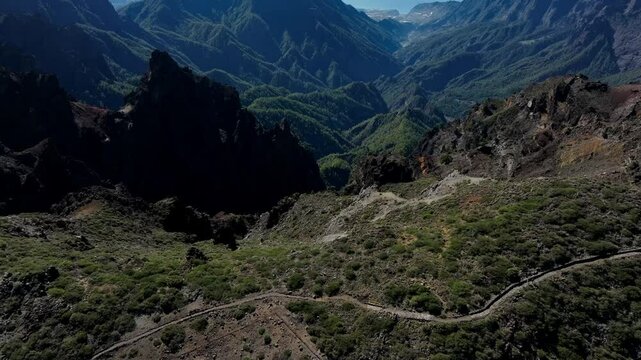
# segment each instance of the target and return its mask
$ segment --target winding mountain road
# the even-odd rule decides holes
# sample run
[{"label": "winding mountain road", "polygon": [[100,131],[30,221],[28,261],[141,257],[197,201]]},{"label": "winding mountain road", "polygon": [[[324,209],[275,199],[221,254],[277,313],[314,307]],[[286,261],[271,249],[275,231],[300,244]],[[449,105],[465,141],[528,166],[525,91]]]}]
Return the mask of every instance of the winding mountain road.
[{"label": "winding mountain road", "polygon": [[395,316],[404,319],[440,323],[457,323],[473,321],[487,317],[495,312],[509,299],[531,285],[536,284],[563,273],[573,271],[585,266],[591,266],[601,264],[609,261],[623,259],[641,255],[641,248],[636,248],[618,252],[618,253],[605,256],[597,256],[576,260],[555,268],[538,273],[511,285],[492,299],[482,308],[467,315],[447,318],[439,317],[425,313],[404,310],[365,303],[346,295],[331,297],[316,298],[271,292],[261,294],[251,295],[231,303],[205,309],[164,324],[145,332],[130,339],[119,342],[93,356],[92,360],[98,359],[123,347],[130,345],[155,334],[170,326],[178,324],[218,311],[233,308],[245,304],[262,300],[273,299],[298,300],[320,302],[345,302],[353,304],[363,309]]}]

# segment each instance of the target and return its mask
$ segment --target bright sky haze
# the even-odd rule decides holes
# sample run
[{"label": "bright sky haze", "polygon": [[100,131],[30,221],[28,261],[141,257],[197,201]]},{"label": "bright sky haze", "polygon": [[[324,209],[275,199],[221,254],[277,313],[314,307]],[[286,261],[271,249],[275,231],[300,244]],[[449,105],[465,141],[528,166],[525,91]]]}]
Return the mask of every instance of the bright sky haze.
[{"label": "bright sky haze", "polygon": [[398,9],[400,12],[405,13],[409,12],[410,9],[416,5],[422,3],[433,2],[433,0],[342,0],[346,3],[352,5],[357,8],[372,9]]}]

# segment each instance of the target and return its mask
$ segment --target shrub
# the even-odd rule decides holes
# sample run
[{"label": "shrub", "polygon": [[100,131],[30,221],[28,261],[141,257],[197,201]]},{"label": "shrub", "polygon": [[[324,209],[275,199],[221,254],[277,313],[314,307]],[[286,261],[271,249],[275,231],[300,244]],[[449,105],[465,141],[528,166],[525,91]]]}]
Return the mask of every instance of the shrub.
[{"label": "shrub", "polygon": [[244,318],[247,314],[252,313],[256,310],[255,306],[247,304],[243,305],[242,305],[235,310],[233,314],[233,316],[236,320],[240,320]]},{"label": "shrub", "polygon": [[326,286],[325,291],[328,295],[329,296],[335,296],[339,294],[342,284],[339,280],[331,280]]},{"label": "shrub", "polygon": [[296,273],[289,277],[287,281],[287,288],[289,291],[293,291],[301,289],[304,285],[305,283],[305,279],[303,275],[298,273]]},{"label": "shrub", "polygon": [[208,322],[207,319],[202,318],[192,322],[190,327],[194,330],[200,332],[202,332],[206,330],[208,326]]},{"label": "shrub", "polygon": [[168,327],[162,332],[161,339],[162,343],[166,346],[171,353],[175,353],[179,351],[182,347],[184,343],[186,336],[184,329],[182,327],[173,325]]}]

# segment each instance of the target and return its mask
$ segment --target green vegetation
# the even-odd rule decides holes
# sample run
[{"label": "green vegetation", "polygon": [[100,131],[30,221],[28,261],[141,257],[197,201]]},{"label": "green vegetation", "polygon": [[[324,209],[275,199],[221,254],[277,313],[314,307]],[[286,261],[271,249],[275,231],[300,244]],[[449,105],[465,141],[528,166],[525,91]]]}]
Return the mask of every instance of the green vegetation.
[{"label": "green vegetation", "polygon": [[175,353],[179,351],[182,347],[184,343],[186,337],[185,332],[183,328],[179,326],[171,326],[162,331],[161,340],[171,353]]},{"label": "green vegetation", "polygon": [[319,92],[286,94],[279,89],[264,86],[248,90],[244,96],[245,99],[254,99],[249,106],[249,110],[253,112],[262,123],[271,127],[286,119],[291,126],[293,131],[312,152],[319,158],[334,153],[340,153],[351,150],[353,146],[343,133],[357,124],[373,116],[387,111],[387,107],[376,87],[362,83],[353,83],[338,89]]},{"label": "green vegetation", "polygon": [[[131,212],[130,208],[105,201],[95,214],[75,219],[34,213],[0,219],[0,249],[7,255],[0,260],[0,272],[13,274],[15,283],[55,266],[60,275],[44,287],[38,298],[47,303],[48,313],[27,332],[20,331],[1,345],[1,353],[10,359],[45,359],[51,354],[65,359],[84,359],[134,329],[136,316],[149,315],[158,322],[167,314],[184,307],[194,293],[202,294],[207,302],[220,303],[273,289],[281,291],[288,289],[307,296],[336,296],[344,293],[365,301],[443,316],[466,313],[484,306],[488,300],[513,283],[529,275],[586,256],[603,254],[638,245],[641,193],[636,186],[589,180],[529,180],[518,182],[485,182],[478,185],[461,185],[452,196],[431,204],[420,203],[396,209],[377,221],[371,221],[380,214],[380,203],[375,202],[354,213],[345,224],[348,237],[324,244],[318,241],[330,220],[355,199],[330,193],[303,195],[292,211],[274,228],[246,238],[236,251],[208,242],[185,244],[183,235],[166,233],[143,211]],[[302,315],[317,343],[331,358],[346,358],[365,350],[381,330],[394,338],[403,334],[405,325],[376,324],[377,317],[345,320],[344,315],[373,316],[317,303],[303,303],[289,309]],[[439,336],[459,338],[462,347],[468,336],[497,336],[492,329],[418,331],[435,349],[424,352],[462,359],[471,349],[439,345]],[[26,329],[17,310],[33,311],[28,297],[11,296],[0,301],[9,328]],[[431,178],[412,183],[386,186],[382,188],[409,199],[415,198],[434,182]],[[208,260],[191,267],[185,255],[192,245],[201,250]],[[250,303],[232,310],[229,315],[239,320],[256,310]],[[180,343],[180,332],[174,329],[162,342],[169,347]],[[195,321],[187,326],[196,331],[206,331],[207,322]],[[75,234],[84,235],[92,247],[78,247]],[[389,348],[399,356],[410,347],[398,345]],[[377,327],[352,332],[353,324]],[[549,349],[549,343],[540,343],[536,349]],[[46,238],[36,232],[27,229],[44,229]]]},{"label": "green vegetation", "polygon": [[242,305],[233,311],[233,316],[236,320],[240,320],[244,318],[247,315],[252,313],[256,310],[255,306],[254,306],[250,304],[244,304],[246,305]]},{"label": "green vegetation", "polygon": [[351,165],[350,161],[354,157],[347,155],[348,156],[333,154],[322,158],[318,162],[321,175],[326,184],[336,189],[339,189],[345,186],[349,181],[351,170]]},{"label": "green vegetation", "polygon": [[393,112],[376,116],[361,123],[348,130],[347,136],[357,148],[355,152],[359,154],[366,153],[378,153],[387,152],[409,156],[416,148],[427,132],[427,131],[440,125],[445,122],[445,116],[437,110],[433,110],[428,113],[418,110],[407,110],[402,112]]},{"label": "green vegetation", "polygon": [[289,277],[287,281],[287,286],[288,290],[293,291],[301,289],[304,285],[305,283],[305,279],[304,275],[297,273]]},{"label": "green vegetation", "polygon": [[[31,324],[29,333],[16,332],[14,337],[0,344],[0,353],[11,359],[46,359],[52,354],[64,359],[86,359],[100,348],[117,340],[124,334],[135,329],[135,316],[149,314],[159,321],[161,316],[182,308],[188,302],[184,294],[200,291],[211,301],[226,301],[271,288],[276,275],[298,267],[289,256],[297,251],[295,245],[265,247],[253,246],[233,251],[212,243],[202,243],[197,245],[212,261],[193,267],[189,266],[186,254],[191,245],[182,242],[184,235],[167,233],[152,225],[155,221],[144,212],[133,212],[119,204],[105,204],[99,212],[89,217],[73,221],[74,231],[69,231],[67,223],[51,215],[25,215],[10,219],[0,218],[0,247],[6,255],[0,261],[0,272],[15,274],[15,281],[41,273],[53,265],[61,275],[46,287],[45,298],[48,310],[43,321]],[[1,299],[0,308],[6,314],[12,314],[7,320],[11,327],[20,328],[23,320],[17,310],[23,308],[29,313],[31,304],[27,299],[17,295]],[[52,229],[47,238],[31,237],[17,233],[12,229],[32,226]],[[91,249],[77,248],[74,241],[78,230],[92,245]],[[241,318],[255,310],[253,306],[247,305],[237,309],[233,316]],[[191,326],[196,329],[206,327],[206,322],[197,321]],[[285,278],[275,284],[284,287]],[[248,266],[252,269],[249,273],[243,269]],[[178,342],[169,340],[165,344]]]},{"label": "green vegetation", "polygon": [[[300,315],[308,325],[317,345],[331,359],[359,359],[375,348],[379,356],[386,358],[419,359],[425,358],[458,360],[469,359],[583,359],[592,357],[607,359],[638,359],[641,339],[638,335],[638,319],[641,315],[640,266],[637,260],[633,259],[576,271],[528,290],[494,316],[485,320],[459,324],[426,324],[410,321],[396,321],[390,317],[378,317],[353,308],[303,303],[291,303],[289,310]],[[385,346],[380,346],[380,338],[385,338]]]},{"label": "green vegetation", "polygon": [[204,332],[207,328],[209,324],[208,323],[207,319],[203,318],[195,320],[190,323],[191,330],[192,329],[198,332]]},{"label": "green vegetation", "polygon": [[[393,211],[380,221],[371,221],[380,214],[380,203],[374,203],[351,216],[347,222],[348,237],[322,247],[317,255],[308,258],[306,282],[302,290],[317,296],[345,293],[374,302],[439,314],[464,314],[483,307],[490,299],[511,284],[535,273],[561,265],[577,258],[611,253],[623,248],[638,246],[641,194],[636,187],[588,180],[534,180],[512,183],[488,181],[477,186],[462,184],[452,196],[432,204],[418,204]],[[301,209],[305,214],[305,221],[282,225],[267,234],[268,243],[282,241],[277,239],[298,239],[303,242],[314,242],[332,217],[327,211],[323,197],[302,197]],[[433,180],[425,179],[420,182],[385,186],[382,190],[394,192],[408,199],[418,196]],[[341,197],[336,197],[334,202],[340,202]]]},{"label": "green vegetation", "polygon": [[322,177],[330,188],[340,189],[347,184],[351,171],[351,164],[357,159],[368,154],[383,152],[408,156],[417,146],[427,131],[446,122],[444,114],[432,108],[427,112],[419,110],[409,110],[398,112],[388,112],[387,106],[375,86],[359,83],[353,83],[337,89],[304,94],[298,93],[289,94],[283,89],[266,86],[260,86],[247,90],[243,96],[245,103],[249,103],[249,110],[255,114],[261,123],[271,127],[286,120],[304,145],[317,156]]},{"label": "green vegetation", "polygon": [[411,308],[417,311],[426,312],[435,315],[440,315],[443,309],[441,304],[437,297],[432,294],[430,290],[418,285],[407,287],[391,284],[385,291],[385,295],[389,304],[399,306],[405,303]]}]

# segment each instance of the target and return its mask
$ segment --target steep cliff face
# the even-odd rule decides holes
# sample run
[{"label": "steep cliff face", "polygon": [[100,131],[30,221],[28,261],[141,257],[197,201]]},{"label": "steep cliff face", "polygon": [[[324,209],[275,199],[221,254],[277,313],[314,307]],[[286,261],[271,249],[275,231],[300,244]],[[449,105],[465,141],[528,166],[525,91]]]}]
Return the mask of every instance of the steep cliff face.
[{"label": "steep cliff face", "polygon": [[44,139],[52,137],[59,139],[61,143],[72,141],[75,127],[71,108],[67,94],[60,88],[57,80],[54,76],[31,73],[19,75],[5,71],[0,68],[0,87],[2,94],[0,98],[0,109],[2,109],[2,115],[0,123],[0,142],[14,150],[21,151],[34,146]]},{"label": "steep cliff face", "polygon": [[[126,106],[120,111],[114,112],[70,101],[53,77],[32,74],[18,75],[6,72],[0,73],[0,109],[5,116],[0,121],[2,152],[2,176],[7,178],[0,195],[6,211],[41,210],[68,192],[85,186],[104,182],[123,183],[136,195],[152,200],[176,196],[188,203],[212,212],[221,211],[253,212],[267,209],[281,198],[292,193],[319,190],[323,187],[317,166],[312,156],[300,146],[286,124],[270,130],[260,128],[252,114],[241,108],[238,93],[233,89],[194,75],[188,68],[180,68],[166,53],[154,52],[150,62],[150,69],[137,89],[128,96]],[[25,199],[31,178],[40,185],[43,201],[33,204]]]},{"label": "steep cliff face", "polygon": [[417,154],[419,165],[424,173],[445,174],[454,169],[475,175],[501,178],[562,175],[567,176],[588,175],[605,175],[638,177],[641,133],[640,121],[641,107],[641,85],[628,85],[612,88],[605,84],[590,81],[583,76],[556,78],[534,86],[506,100],[486,102],[475,107],[466,119],[454,122],[438,131],[434,131],[426,137]]},{"label": "steep cliff face", "polygon": [[143,79],[139,88],[130,95],[122,112],[108,116],[102,125],[110,139],[105,145],[105,171],[111,177],[127,184],[133,192],[152,199],[158,199],[169,195],[181,197],[187,202],[208,210],[249,211],[267,208],[283,196],[293,193],[322,189],[322,183],[312,155],[301,148],[286,125],[267,131],[259,128],[253,115],[241,108],[239,96],[234,89],[194,75],[187,68],[180,68],[166,53],[154,52],[150,61],[150,70]]}]

